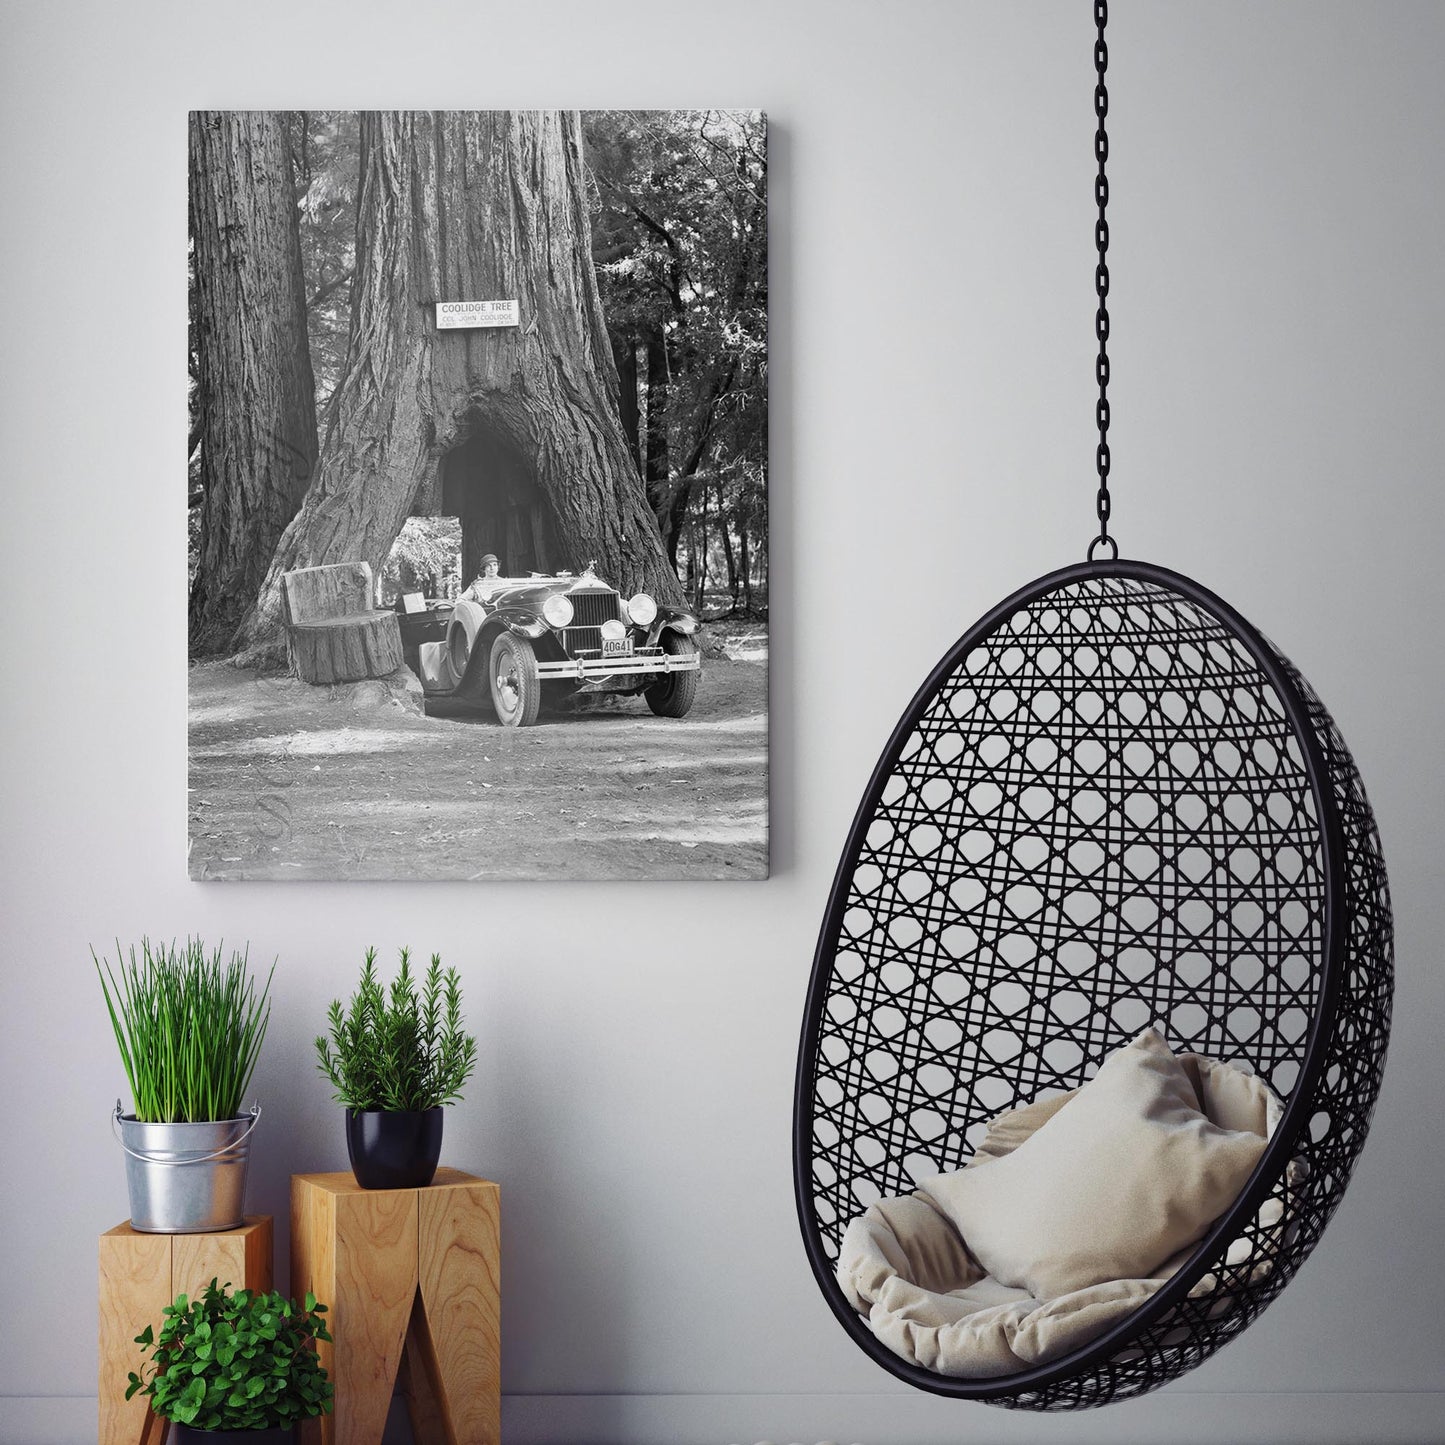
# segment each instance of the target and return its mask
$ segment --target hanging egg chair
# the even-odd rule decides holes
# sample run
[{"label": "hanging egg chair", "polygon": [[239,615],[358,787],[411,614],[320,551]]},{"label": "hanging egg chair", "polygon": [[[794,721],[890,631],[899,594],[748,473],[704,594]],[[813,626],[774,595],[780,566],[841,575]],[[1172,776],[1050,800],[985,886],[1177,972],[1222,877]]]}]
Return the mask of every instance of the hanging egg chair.
[{"label": "hanging egg chair", "polygon": [[[1392,932],[1386,876],[1373,817],[1351,755],[1322,704],[1296,670],[1237,612],[1194,582],[1151,565],[1123,560],[1080,564],[1036,581],[998,606],[955,644],[909,705],[875,770],[845,846],[819,940],[800,1049],[795,1118],[795,1184],[806,1249],[824,1295],[859,1346],[896,1375],[933,1392],[1040,1410],[1096,1405],[1149,1390],[1196,1366],[1251,1322],[1307,1258],[1343,1193],[1375,1104],[1386,1047],[1392,983]],[[1154,1020],[1194,1052],[1246,1064],[1286,1102],[1282,1120],[1243,1191],[1169,1282],[1128,1319],[1077,1353],[1020,1375],[974,1381],[941,1376],[903,1361],[875,1338],[833,1276],[843,1227],[872,1203],[967,1162],[997,1111],[1084,1083],[1105,1057]],[[1260,1212],[1290,1170],[1283,1220]]]},{"label": "hanging egg chair", "polygon": [[[1394,971],[1388,883],[1373,816],[1352,757],[1323,704],[1287,658],[1233,608],[1198,583],[1154,565],[1121,559],[1108,532],[1106,140],[1099,140],[1099,530],[1087,561],[1037,579],[998,605],[960,638],[914,696],[880,757],[848,835],[821,929],[803,1023],[794,1109],[794,1185],[805,1248],[823,1295],[858,1346],[896,1376],[933,1393],[1040,1411],[1096,1406],[1150,1391],[1199,1364],[1253,1321],[1304,1263],[1340,1200],[1367,1132],[1385,1057]],[[998,1112],[1085,1084],[1112,1052],[1155,1023],[1178,1045],[1257,1075],[1283,1101],[1283,1113],[1244,1188],[1171,1277],[1129,1315],[1071,1353],[1010,1375],[957,1379],[901,1358],[875,1336],[834,1275],[845,1227],[870,1206],[970,1161]],[[1103,137],[1104,7],[1096,4],[1099,136]]]}]

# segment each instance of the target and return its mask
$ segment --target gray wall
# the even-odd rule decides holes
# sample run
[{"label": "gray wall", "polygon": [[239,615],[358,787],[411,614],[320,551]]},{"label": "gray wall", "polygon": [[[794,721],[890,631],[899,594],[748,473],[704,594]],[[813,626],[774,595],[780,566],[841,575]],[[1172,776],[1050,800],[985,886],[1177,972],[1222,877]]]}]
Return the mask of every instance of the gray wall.
[{"label": "gray wall", "polygon": [[[9,621],[3,632],[3,1128],[0,1223],[5,1255],[0,1440],[80,1442],[92,1431],[94,1236],[125,1214],[122,1168],[105,1116],[122,1083],[87,952],[113,938],[198,931],[280,957],[277,1015],[257,1086],[267,1110],[252,1204],[283,1214],[288,1173],[346,1163],[337,1116],[308,1061],[308,1038],[368,944],[436,949],[463,970],[484,1064],[448,1128],[448,1158],[502,1181],[505,1206],[505,1374],[509,1441],[1006,1440],[1438,1438],[1445,1403],[1437,1279],[1442,1229],[1441,980],[1442,457],[1445,453],[1445,8],[1435,4],[1115,4],[1112,31],[1116,518],[1126,550],[1198,575],[1274,635],[1331,703],[1370,784],[1393,872],[1399,924],[1398,1026],[1378,1118],[1350,1197],[1302,1276],[1247,1337],[1165,1395],[1090,1417],[1035,1420],[904,1392],[842,1338],[813,1288],[796,1234],[789,1183],[790,1073],[815,930],[851,808],[898,709],[963,625],[1024,579],[1080,556],[1092,520],[1092,29],[1087,4],[412,4],[9,4],[0,91],[5,207],[0,236],[0,448]],[[765,105],[773,119],[774,880],[762,885],[204,886],[186,882],[183,507],[186,108],[396,104],[450,106]],[[878,586],[909,588],[916,621],[869,605]]]}]

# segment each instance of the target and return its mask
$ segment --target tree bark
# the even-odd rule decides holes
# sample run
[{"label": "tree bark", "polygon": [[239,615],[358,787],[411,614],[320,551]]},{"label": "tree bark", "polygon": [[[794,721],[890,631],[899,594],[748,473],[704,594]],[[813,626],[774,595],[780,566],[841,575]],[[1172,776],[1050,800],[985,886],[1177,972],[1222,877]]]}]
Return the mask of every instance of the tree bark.
[{"label": "tree bark", "polygon": [[670,500],[670,466],[668,425],[670,374],[665,337],[656,331],[646,340],[646,372],[647,400],[645,485],[649,502],[668,543],[669,558],[676,569],[676,533],[667,529],[666,522]]},{"label": "tree bark", "polygon": [[726,510],[724,485],[720,477],[716,483],[718,528],[724,552],[732,611],[736,611],[738,599],[738,581],[737,566],[729,530],[729,521]]},{"label": "tree bark", "polygon": [[734,359],[720,376],[715,378],[709,392],[697,435],[677,476],[672,479],[669,505],[665,517],[660,519],[666,548],[675,568],[678,538],[686,522],[695,476],[706,454],[719,413],[719,407],[731,388],[738,366]]},{"label": "tree bark", "polygon": [[641,424],[638,389],[639,378],[636,344],[629,338],[614,337],[610,340],[619,383],[619,418],[635,467],[641,472],[643,462]]},{"label": "tree bark", "polygon": [[701,616],[704,606],[709,564],[708,519],[708,493],[705,484],[700,493],[701,511],[695,528],[698,550],[698,562],[694,579],[695,591],[693,605],[696,612]]},{"label": "tree bark", "polygon": [[[315,481],[282,539],[243,632],[246,644],[261,648],[274,640],[280,621],[279,576],[294,567],[353,560],[380,566],[419,494],[436,500],[442,458],[473,439],[501,466],[521,465],[560,553],[555,564],[576,569],[594,560],[602,576],[625,591],[644,590],[673,605],[682,599],[619,422],[616,371],[596,289],[583,188],[578,118],[565,112],[382,112],[362,116],[356,273],[348,354]],[[518,299],[520,327],[437,332],[434,305],[439,300]]]},{"label": "tree bark", "polygon": [[300,504],[318,459],[314,382],[307,341],[305,295],[289,132],[284,112],[191,112],[189,207],[196,279],[201,509],[198,564],[189,599],[190,644],[199,653],[225,650],[258,592],[281,536]]}]

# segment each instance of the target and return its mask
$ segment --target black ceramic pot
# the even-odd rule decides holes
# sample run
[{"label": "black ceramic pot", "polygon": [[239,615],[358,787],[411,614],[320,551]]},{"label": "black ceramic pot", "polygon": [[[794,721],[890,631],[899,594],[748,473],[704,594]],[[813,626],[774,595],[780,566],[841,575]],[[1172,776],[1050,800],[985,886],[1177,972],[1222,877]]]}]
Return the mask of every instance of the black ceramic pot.
[{"label": "black ceramic pot", "polygon": [[170,1438],[171,1445],[294,1445],[295,1436],[293,1426],[280,1426],[254,1430],[227,1430],[213,1431],[172,1423]]},{"label": "black ceramic pot", "polygon": [[423,1188],[432,1181],[439,1159],[443,1130],[443,1108],[439,1106],[428,1110],[405,1112],[346,1110],[348,1153],[357,1184],[369,1189]]}]

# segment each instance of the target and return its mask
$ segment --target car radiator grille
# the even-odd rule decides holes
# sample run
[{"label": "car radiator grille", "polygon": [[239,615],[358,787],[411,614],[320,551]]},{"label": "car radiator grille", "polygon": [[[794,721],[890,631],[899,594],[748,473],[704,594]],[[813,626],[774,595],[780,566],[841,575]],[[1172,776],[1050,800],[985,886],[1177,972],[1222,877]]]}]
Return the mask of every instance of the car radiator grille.
[{"label": "car radiator grille", "polygon": [[601,652],[601,623],[610,620],[620,620],[621,613],[618,593],[610,590],[572,592],[569,597],[574,609],[573,623],[564,632],[564,647],[570,657],[585,652]]}]

